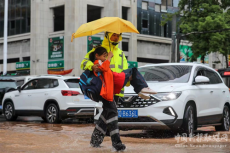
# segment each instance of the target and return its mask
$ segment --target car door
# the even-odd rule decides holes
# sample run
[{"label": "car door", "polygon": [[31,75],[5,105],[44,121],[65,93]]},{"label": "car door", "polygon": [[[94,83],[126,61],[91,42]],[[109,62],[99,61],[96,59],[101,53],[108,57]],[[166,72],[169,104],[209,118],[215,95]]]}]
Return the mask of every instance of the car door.
[{"label": "car door", "polygon": [[[214,92],[214,86],[213,86],[208,83],[203,83],[205,84],[194,84],[193,86],[193,90],[196,97],[197,111],[197,115],[198,119],[200,117],[207,116],[211,115],[210,111],[212,102],[213,101],[212,96]],[[205,68],[203,67],[197,67],[196,71],[195,72],[194,79],[198,76],[205,76]]]},{"label": "car door", "polygon": [[34,91],[35,89],[36,91],[35,86],[38,80],[37,79],[33,79],[35,80],[32,80],[27,83],[23,86],[22,87],[20,93],[19,91],[15,91],[16,93],[15,92],[15,97],[13,98],[14,100],[15,109],[18,110],[30,110],[30,102],[29,104],[30,98],[30,93]]},{"label": "car door", "polygon": [[30,93],[31,101],[29,102],[31,107],[31,111],[32,110],[40,111],[43,110],[44,104],[48,97],[50,91],[50,87],[51,81],[53,79],[45,78],[42,78],[38,79],[38,82],[36,86],[36,90],[34,90],[34,91]]},{"label": "car door", "polygon": [[209,86],[213,87],[212,88],[212,92],[211,97],[212,101],[210,101],[210,109],[209,111],[211,115],[215,115],[222,114],[224,102],[225,102],[225,98],[229,95],[228,90],[222,81],[217,73],[212,70],[208,69],[206,70],[205,71],[205,76],[209,78],[210,80]]}]

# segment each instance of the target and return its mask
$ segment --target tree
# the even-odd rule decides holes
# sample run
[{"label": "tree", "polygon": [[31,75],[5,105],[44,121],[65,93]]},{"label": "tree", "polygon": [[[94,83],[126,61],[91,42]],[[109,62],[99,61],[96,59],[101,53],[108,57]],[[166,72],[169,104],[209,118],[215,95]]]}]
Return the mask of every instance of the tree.
[{"label": "tree", "polygon": [[180,16],[180,21],[178,24],[183,34],[185,34],[188,41],[192,43],[192,47],[193,53],[195,57],[202,56],[202,57],[213,52],[218,52],[224,55],[226,60],[226,64],[228,68],[228,56],[230,48],[230,44],[228,39],[230,35],[230,18],[229,11],[223,14],[223,10],[230,6],[230,2],[226,0],[222,0],[222,3],[219,3],[218,0],[180,0],[179,5],[179,11],[173,14],[167,14],[164,18],[163,22],[160,24],[164,25],[168,20],[171,20],[174,15]]}]

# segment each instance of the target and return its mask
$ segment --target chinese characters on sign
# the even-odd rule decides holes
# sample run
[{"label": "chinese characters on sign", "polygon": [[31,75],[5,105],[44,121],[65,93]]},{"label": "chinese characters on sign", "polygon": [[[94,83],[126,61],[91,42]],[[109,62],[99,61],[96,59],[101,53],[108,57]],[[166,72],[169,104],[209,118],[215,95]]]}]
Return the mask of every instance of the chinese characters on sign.
[{"label": "chinese characters on sign", "polygon": [[49,61],[48,64],[48,69],[63,69],[64,67],[64,61]]},{"label": "chinese characters on sign", "polygon": [[48,41],[48,58],[49,60],[58,59],[63,59],[64,57],[64,38],[62,35],[61,37],[49,38]]},{"label": "chinese characters on sign", "polygon": [[30,69],[30,61],[26,61],[22,62],[16,62],[16,70],[23,70]]}]

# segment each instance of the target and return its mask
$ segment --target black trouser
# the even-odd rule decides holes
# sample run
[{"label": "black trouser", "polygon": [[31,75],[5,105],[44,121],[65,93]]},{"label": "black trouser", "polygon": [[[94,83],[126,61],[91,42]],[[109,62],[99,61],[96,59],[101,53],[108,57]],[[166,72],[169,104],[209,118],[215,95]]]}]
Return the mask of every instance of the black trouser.
[{"label": "black trouser", "polygon": [[131,68],[127,69],[123,71],[125,74],[125,79],[123,87],[124,86],[125,86],[129,80],[129,77],[132,76],[132,81],[131,79],[130,84],[134,87],[134,91],[138,94],[142,89],[148,87],[148,86],[144,78],[141,74],[137,69],[138,68]]},{"label": "black trouser", "polygon": [[117,145],[115,144],[121,143],[119,132],[118,123],[118,114],[115,100],[118,101],[119,97],[115,96],[114,98],[114,102],[111,102],[104,99],[102,99],[103,107],[103,111],[100,116],[92,135],[91,139],[91,143],[96,146],[100,145],[103,141],[103,140],[107,130],[110,134],[112,142],[112,145]]}]

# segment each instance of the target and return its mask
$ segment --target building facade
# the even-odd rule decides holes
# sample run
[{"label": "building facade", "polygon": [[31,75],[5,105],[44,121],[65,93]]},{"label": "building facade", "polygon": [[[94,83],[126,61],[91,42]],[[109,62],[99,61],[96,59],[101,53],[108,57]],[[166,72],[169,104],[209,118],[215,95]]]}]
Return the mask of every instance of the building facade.
[{"label": "building facade", "polygon": [[[103,41],[104,33],[100,33],[90,37],[83,37],[74,39],[71,43],[71,36],[82,24],[104,17],[119,17],[130,21],[136,26],[141,34],[127,33],[122,34],[123,40],[118,46],[123,50],[128,61],[133,62],[138,62],[138,66],[153,63],[166,63],[171,61],[172,27],[172,21],[168,22],[165,26],[160,26],[161,19],[165,13],[175,11],[178,4],[178,0],[16,0],[9,0],[8,23],[8,52],[7,69],[8,73],[16,73],[22,75],[28,74],[32,75],[43,74],[47,74],[47,70],[55,69],[57,71],[74,69],[69,75],[79,76],[82,71],[80,67],[81,62],[87,52],[96,43]],[[4,14],[4,0],[0,0],[0,72],[3,72],[3,36]]]}]

